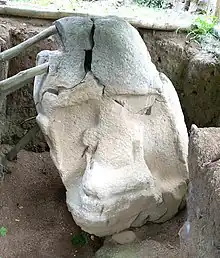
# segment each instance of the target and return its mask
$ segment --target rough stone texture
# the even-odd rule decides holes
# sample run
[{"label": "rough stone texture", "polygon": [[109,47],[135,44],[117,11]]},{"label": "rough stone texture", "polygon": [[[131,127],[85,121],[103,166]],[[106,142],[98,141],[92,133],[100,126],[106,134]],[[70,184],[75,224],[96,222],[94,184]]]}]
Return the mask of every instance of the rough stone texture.
[{"label": "rough stone texture", "polygon": [[120,244],[126,244],[131,243],[135,241],[136,237],[135,233],[132,231],[123,231],[123,232],[116,234],[112,236],[112,240]]},{"label": "rough stone texture", "polygon": [[51,156],[60,173],[62,179],[67,191],[67,203],[75,221],[87,232],[100,236],[110,235],[131,227],[142,226],[147,221],[162,222],[171,218],[179,211],[186,194],[187,167],[188,135],[178,97],[170,80],[163,74],[158,72],[151,60],[148,51],[137,30],[126,22],[115,18],[106,18],[94,20],[76,17],[59,19],[56,24],[62,44],[62,49],[58,51],[43,51],[38,56],[38,65],[49,60],[49,70],[48,74],[35,77],[34,98],[38,113],[37,120],[43,132],[50,147]]},{"label": "rough stone texture", "polygon": [[189,146],[189,178],[190,182],[189,195],[187,203],[188,207],[188,216],[187,221],[182,228],[180,232],[181,246],[181,257],[186,258],[205,258],[209,257],[216,258],[220,257],[220,218],[219,214],[220,198],[220,144],[219,146],[220,138],[220,128],[206,128],[200,129],[194,126],[191,131]]}]

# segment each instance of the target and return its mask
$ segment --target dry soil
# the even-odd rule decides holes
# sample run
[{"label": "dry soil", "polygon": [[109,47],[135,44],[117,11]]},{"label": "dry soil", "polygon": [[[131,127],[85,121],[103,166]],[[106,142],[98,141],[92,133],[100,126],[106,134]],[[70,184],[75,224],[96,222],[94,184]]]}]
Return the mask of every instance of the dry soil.
[{"label": "dry soil", "polygon": [[[21,151],[18,156],[17,160],[10,162],[8,166],[11,173],[6,175],[3,182],[0,185],[0,226],[6,227],[8,231],[6,237],[0,237],[0,258],[65,258],[78,257],[89,258],[94,256],[94,252],[100,247],[102,241],[96,237],[94,240],[89,239],[89,243],[80,248],[72,245],[71,241],[73,235],[80,233],[80,228],[76,225],[67,209],[65,201],[65,190],[60,178],[58,172],[53,163],[48,152],[40,153]],[[157,225],[151,224],[135,231],[139,240],[150,239],[161,243],[171,250],[169,251],[178,253],[179,247],[178,231],[182,225],[186,214],[182,212],[172,220],[162,225]]]}]

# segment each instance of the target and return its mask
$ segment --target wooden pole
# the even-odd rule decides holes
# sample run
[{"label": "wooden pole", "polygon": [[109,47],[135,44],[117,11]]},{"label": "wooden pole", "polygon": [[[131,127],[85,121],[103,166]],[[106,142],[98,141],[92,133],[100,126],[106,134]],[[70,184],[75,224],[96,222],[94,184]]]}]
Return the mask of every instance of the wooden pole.
[{"label": "wooden pole", "polygon": [[40,130],[39,126],[36,123],[35,126],[28,131],[19,141],[8,153],[6,156],[6,159],[10,161],[14,160],[17,156],[18,152],[26,146],[36,135]]},{"label": "wooden pole", "polygon": [[0,53],[0,61],[5,61],[10,59],[20,54],[20,53],[28,48],[34,44],[56,33],[56,29],[55,25],[53,25],[34,36],[16,46],[13,47]]},{"label": "wooden pole", "polygon": [[[54,21],[61,18],[71,16],[90,17],[97,18],[102,17],[107,15],[99,15],[95,14],[71,12],[63,11],[54,11],[42,9],[35,9],[18,7],[6,6],[0,6],[0,14],[10,16],[24,17],[40,19],[52,20]],[[141,28],[158,30],[171,31],[180,30],[187,31],[191,26],[192,22],[195,18],[195,16],[189,14],[188,17],[184,23],[181,22],[182,18],[181,16],[178,20],[171,20],[168,22],[161,22],[160,19],[155,20],[149,19],[146,16],[143,20],[136,17],[132,18],[133,17],[125,17],[121,15],[116,15],[125,20],[135,27],[137,28]]]},{"label": "wooden pole", "polygon": [[21,88],[31,79],[38,75],[40,75],[46,73],[48,69],[49,65],[49,63],[45,63],[35,67],[22,71],[15,75],[9,78],[2,81],[0,81],[0,94],[7,95]]},{"label": "wooden pole", "polygon": [[220,0],[217,0],[216,3],[216,7],[215,16],[219,18],[220,20]]}]

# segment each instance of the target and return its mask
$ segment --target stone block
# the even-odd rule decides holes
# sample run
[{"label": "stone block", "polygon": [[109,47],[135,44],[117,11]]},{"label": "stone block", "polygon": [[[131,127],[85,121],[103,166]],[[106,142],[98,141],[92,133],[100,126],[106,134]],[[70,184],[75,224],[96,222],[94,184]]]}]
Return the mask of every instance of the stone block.
[{"label": "stone block", "polygon": [[188,213],[188,217],[186,222],[180,231],[181,251],[182,258],[216,258],[220,257],[220,209],[219,211],[220,202],[220,128],[197,128],[196,126],[192,126],[189,143],[189,194],[187,202]]},{"label": "stone block", "polygon": [[37,120],[50,148],[51,156],[60,173],[62,179],[67,191],[67,205],[76,223],[84,230],[94,235],[101,236],[111,235],[132,227],[140,227],[148,221],[159,223],[170,219],[177,213],[185,198],[188,174],[187,162],[188,146],[188,136],[183,115],[177,94],[171,82],[163,73],[159,73],[152,62],[146,46],[137,30],[128,23],[118,18],[112,17],[95,19],[76,17],[70,17],[55,21],[61,45],[57,51],[43,51],[38,55],[37,64],[49,61],[49,69],[48,74],[35,77],[34,98],[38,114]]}]

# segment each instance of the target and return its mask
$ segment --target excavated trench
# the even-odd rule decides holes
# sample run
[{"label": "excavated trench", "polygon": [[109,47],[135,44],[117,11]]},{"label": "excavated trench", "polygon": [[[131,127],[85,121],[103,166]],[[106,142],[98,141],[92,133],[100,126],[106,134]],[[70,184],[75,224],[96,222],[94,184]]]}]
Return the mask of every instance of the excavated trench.
[{"label": "excavated trench", "polygon": [[[14,257],[85,257],[89,258],[100,245],[102,241],[96,238],[89,239],[88,245],[78,248],[72,246],[71,241],[73,234],[81,231],[75,224],[66,208],[65,199],[65,190],[53,164],[47,152],[49,148],[40,132],[31,143],[26,146],[26,150],[34,152],[21,151],[18,156],[18,160],[9,164],[11,175],[7,175],[0,189],[0,218],[3,218],[0,225],[8,227],[8,236],[1,241],[0,248],[0,256],[5,258]],[[184,114],[188,130],[193,123],[200,127],[213,126],[220,126],[220,64],[215,53],[202,50],[197,44],[187,42],[185,34],[177,34],[173,32],[147,30],[139,28],[139,32],[147,46],[153,61],[159,71],[163,72],[170,78],[178,93]],[[35,123],[36,110],[32,96],[33,82],[8,96],[2,110],[0,128],[2,132],[2,150],[8,149],[7,145],[14,145]],[[1,17],[0,22],[0,51],[16,45],[36,34],[51,25],[52,21],[29,19],[9,18]],[[152,225],[137,232],[140,238],[148,234],[149,239],[155,241],[153,249],[160,249],[155,243],[164,243],[175,258],[179,256],[179,249],[178,230],[182,225],[186,214],[183,212],[170,222],[160,225]],[[58,48],[58,44],[53,38],[49,38],[36,44],[26,51],[10,61],[7,70],[7,65],[1,67],[0,79],[3,79],[6,71],[9,77],[21,71],[34,66],[37,53],[44,49],[53,50]],[[92,50],[86,50],[85,55],[85,71],[91,70]]]}]

